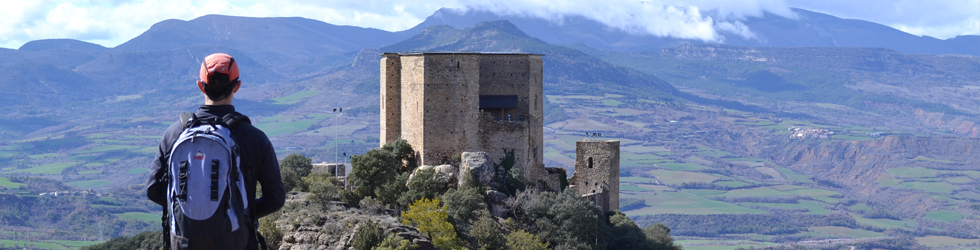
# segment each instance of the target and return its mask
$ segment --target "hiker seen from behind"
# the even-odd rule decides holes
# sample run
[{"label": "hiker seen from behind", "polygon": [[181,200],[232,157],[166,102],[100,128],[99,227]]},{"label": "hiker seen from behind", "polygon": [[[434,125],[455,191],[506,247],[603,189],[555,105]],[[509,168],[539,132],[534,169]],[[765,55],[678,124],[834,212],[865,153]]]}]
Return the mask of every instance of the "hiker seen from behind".
[{"label": "hiker seen from behind", "polygon": [[[241,86],[238,65],[230,55],[217,53],[206,57],[201,66],[200,79],[196,85],[204,95],[205,101],[197,111],[178,114],[178,121],[172,124],[164,134],[150,169],[151,174],[145,187],[148,199],[164,207],[162,220],[165,249],[264,249],[264,239],[257,233],[258,219],[279,210],[285,202],[285,188],[282,182],[277,158],[273,147],[266,134],[252,125],[248,117],[236,112],[232,102],[235,94]],[[255,197],[257,184],[261,184],[261,197]]]}]

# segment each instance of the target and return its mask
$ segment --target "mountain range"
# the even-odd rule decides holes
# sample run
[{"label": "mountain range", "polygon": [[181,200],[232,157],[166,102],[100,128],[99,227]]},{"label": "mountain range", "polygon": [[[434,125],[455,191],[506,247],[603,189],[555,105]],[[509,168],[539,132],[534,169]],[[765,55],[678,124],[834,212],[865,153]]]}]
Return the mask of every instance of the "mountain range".
[{"label": "mountain range", "polygon": [[[458,51],[526,52],[543,54],[546,133],[545,164],[573,170],[575,142],[582,132],[600,131],[611,139],[622,140],[621,197],[646,201],[626,213],[643,223],[668,222],[683,237],[708,237],[721,241],[795,242],[810,239],[836,239],[842,230],[850,237],[972,237],[980,211],[980,176],[971,150],[977,147],[980,86],[980,36],[962,36],[944,40],[915,36],[878,24],[796,9],[797,19],[768,14],[741,20],[757,37],[749,40],[727,33],[723,43],[647,36],[618,31],[583,17],[566,16],[560,25],[550,20],[473,11],[441,9],[414,28],[398,32],[330,24],[303,18],[258,18],[209,15],[187,21],[166,19],[134,39],[112,48],[70,39],[34,40],[17,49],[0,49],[0,107],[7,111],[0,121],[0,177],[29,175],[59,180],[72,187],[119,191],[135,196],[145,176],[145,165],[156,149],[158,136],[181,111],[194,110],[202,98],[194,87],[201,58],[213,52],[230,53],[241,64],[243,88],[235,98],[236,109],[251,116],[253,123],[267,133],[281,156],[298,152],[319,161],[344,161],[337,155],[359,154],[378,146],[379,61],[381,52]],[[137,213],[154,218],[154,210],[136,201],[103,211],[108,214]],[[59,219],[20,218],[19,226],[59,228]],[[698,219],[720,219],[733,222],[718,228],[699,227]],[[785,235],[745,228],[773,228],[770,222],[796,233]]]}]

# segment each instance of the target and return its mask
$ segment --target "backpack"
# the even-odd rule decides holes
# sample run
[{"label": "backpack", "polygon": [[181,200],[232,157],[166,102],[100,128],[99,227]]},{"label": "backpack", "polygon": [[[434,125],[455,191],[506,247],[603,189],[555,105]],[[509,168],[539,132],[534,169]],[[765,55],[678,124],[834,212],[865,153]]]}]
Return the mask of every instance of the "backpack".
[{"label": "backpack", "polygon": [[208,121],[199,119],[191,112],[180,114],[180,120],[183,130],[174,144],[168,156],[167,189],[167,206],[164,210],[165,214],[164,230],[166,243],[174,249],[244,249],[248,242],[249,232],[252,228],[248,207],[244,178],[239,165],[239,149],[229,128],[236,122],[249,119],[235,111],[221,118]]}]

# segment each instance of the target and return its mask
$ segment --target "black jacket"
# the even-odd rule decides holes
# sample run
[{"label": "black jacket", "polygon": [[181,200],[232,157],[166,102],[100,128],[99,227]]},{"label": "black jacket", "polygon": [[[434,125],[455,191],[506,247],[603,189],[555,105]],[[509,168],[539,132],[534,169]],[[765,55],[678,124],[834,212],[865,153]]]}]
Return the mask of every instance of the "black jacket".
[{"label": "black jacket", "polygon": [[[265,133],[246,122],[237,122],[230,129],[240,149],[241,170],[245,176],[245,186],[250,208],[255,219],[268,215],[278,210],[284,205],[286,194],[285,186],[282,182],[278,161],[273,147]],[[162,177],[168,171],[165,167],[169,153],[183,129],[179,121],[171,125],[164,134],[159,146],[157,154],[152,163],[150,170],[151,174],[146,184],[146,193],[148,198],[161,206],[165,206],[167,200],[166,195],[167,183],[162,182]],[[211,119],[218,118],[235,111],[234,106],[228,105],[202,105],[195,115],[200,119]],[[256,198],[256,182],[262,184],[262,197]]]}]

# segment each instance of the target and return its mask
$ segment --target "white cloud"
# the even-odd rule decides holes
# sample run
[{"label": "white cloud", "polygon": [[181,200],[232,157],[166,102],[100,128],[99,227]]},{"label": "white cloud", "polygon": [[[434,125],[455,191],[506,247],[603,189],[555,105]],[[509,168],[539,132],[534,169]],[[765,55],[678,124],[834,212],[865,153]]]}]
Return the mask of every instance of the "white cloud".
[{"label": "white cloud", "polygon": [[918,0],[905,0],[901,1],[885,0],[861,1],[861,5],[857,7],[854,0],[822,0],[818,1],[806,0],[786,0],[791,6],[832,15],[842,18],[865,20],[882,24],[916,35],[926,35],[942,39],[950,38],[959,35],[980,35],[980,0],[938,0],[934,1]]},{"label": "white cloud", "polygon": [[720,42],[727,35],[736,35],[749,39],[755,37],[754,33],[740,21],[749,16],[760,16],[766,12],[792,18],[796,17],[788,7],[799,7],[848,18],[857,18],[882,23],[910,33],[945,38],[963,34],[980,34],[980,0],[954,0],[941,2],[921,0],[891,1],[882,0],[857,2],[849,0],[731,0],[727,1],[705,0],[620,0],[598,1],[563,0],[466,0],[422,1],[416,2],[392,0],[331,1],[309,0],[273,0],[269,1],[249,0],[134,0],[130,1],[110,0],[39,0],[35,1],[11,1],[0,9],[0,47],[15,48],[30,40],[57,38],[72,38],[101,44],[105,46],[116,46],[142,33],[155,23],[168,19],[189,20],[206,14],[218,14],[259,17],[286,17],[299,16],[335,24],[377,28],[390,31],[399,31],[413,27],[440,8],[473,8],[493,11],[498,13],[540,17],[559,22],[567,15],[583,16],[628,32]]}]

